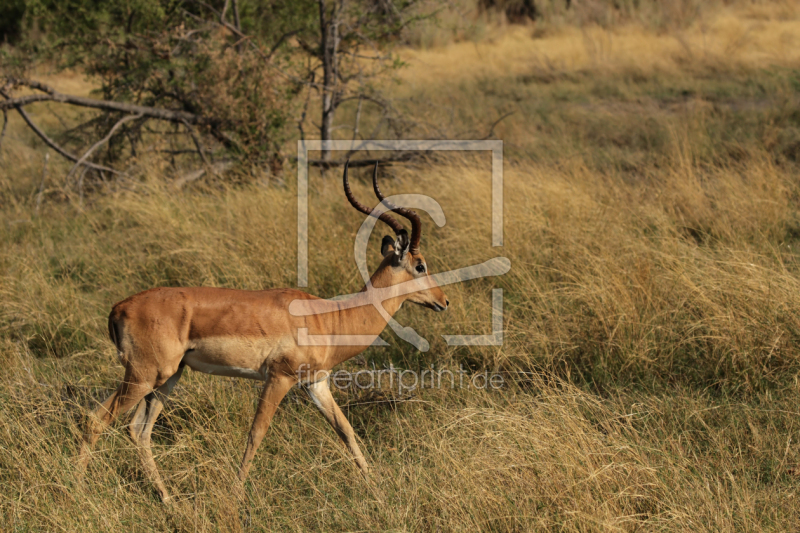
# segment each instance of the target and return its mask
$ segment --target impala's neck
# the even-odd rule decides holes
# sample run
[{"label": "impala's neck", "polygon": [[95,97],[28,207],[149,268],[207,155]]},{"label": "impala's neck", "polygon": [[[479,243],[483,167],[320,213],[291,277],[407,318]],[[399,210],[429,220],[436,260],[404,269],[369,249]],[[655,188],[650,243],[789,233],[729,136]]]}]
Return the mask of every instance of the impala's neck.
[{"label": "impala's neck", "polygon": [[[391,288],[407,279],[397,279],[390,264],[385,260],[370,279],[372,288],[365,286],[356,298],[363,298],[371,303],[361,306],[338,309],[336,335],[356,335],[375,338],[384,330],[387,324],[387,319],[371,302],[378,301],[389,317],[393,317],[410,294],[396,294],[400,292]],[[332,351],[330,355],[331,367],[357,355],[367,348],[369,344],[362,344],[354,346],[331,346]]]}]

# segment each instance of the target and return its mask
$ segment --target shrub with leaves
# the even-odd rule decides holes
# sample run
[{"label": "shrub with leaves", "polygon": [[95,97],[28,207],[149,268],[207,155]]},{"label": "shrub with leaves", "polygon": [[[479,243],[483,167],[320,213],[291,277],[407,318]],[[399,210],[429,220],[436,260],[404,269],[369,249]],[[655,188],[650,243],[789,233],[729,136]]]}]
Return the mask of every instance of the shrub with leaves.
[{"label": "shrub with leaves", "polygon": [[[292,113],[291,101],[298,90],[290,75],[280,75],[290,70],[287,56],[278,53],[279,47],[271,46],[268,37],[249,37],[241,33],[236,12],[236,23],[229,22],[228,3],[221,7],[198,2],[167,0],[143,0],[127,2],[72,0],[28,0],[22,18],[23,36],[2,58],[4,70],[14,76],[6,80],[6,89],[22,86],[37,88],[25,82],[30,69],[43,61],[54,63],[59,68],[77,68],[100,81],[95,95],[105,102],[122,102],[182,114],[168,117],[167,124],[146,113],[122,124],[108,141],[102,157],[108,163],[147,151],[165,152],[174,157],[199,157],[207,164],[217,157],[251,165],[280,164],[279,148],[287,136],[287,119]],[[98,106],[101,111],[71,130],[58,140],[83,142],[108,135],[123,113]],[[137,115],[137,109],[131,108],[130,114]]]}]

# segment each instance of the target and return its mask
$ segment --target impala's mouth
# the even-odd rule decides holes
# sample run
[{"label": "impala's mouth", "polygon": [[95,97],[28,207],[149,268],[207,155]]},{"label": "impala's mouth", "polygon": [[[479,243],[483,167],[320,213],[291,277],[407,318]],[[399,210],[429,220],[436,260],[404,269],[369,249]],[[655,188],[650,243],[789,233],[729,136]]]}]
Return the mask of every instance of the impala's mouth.
[{"label": "impala's mouth", "polygon": [[437,302],[434,302],[433,304],[429,306],[432,309],[437,312],[441,312],[446,310],[447,309],[447,305],[443,306]]},{"label": "impala's mouth", "polygon": [[[447,305],[443,306],[437,302],[411,302],[435,311],[439,312],[443,311],[447,309]],[[449,301],[447,303],[449,306]]]}]

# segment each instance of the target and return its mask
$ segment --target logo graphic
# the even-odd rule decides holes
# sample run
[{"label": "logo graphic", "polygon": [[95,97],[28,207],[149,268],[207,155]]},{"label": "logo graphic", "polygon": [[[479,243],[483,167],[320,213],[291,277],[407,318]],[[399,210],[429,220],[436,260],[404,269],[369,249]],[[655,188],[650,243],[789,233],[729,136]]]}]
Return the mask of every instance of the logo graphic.
[{"label": "logo graphic", "polygon": [[[424,352],[430,348],[429,343],[412,328],[400,325],[381,305],[387,299],[427,289],[436,285],[441,286],[486,277],[503,275],[510,270],[510,260],[501,256],[475,265],[436,274],[384,288],[372,287],[366,261],[368,241],[381,213],[389,211],[382,201],[364,221],[356,236],[354,254],[357,266],[367,288],[364,292],[336,297],[330,300],[293,300],[288,309],[293,316],[317,315],[338,310],[372,305],[399,337]],[[308,151],[319,150],[365,151],[370,150],[393,151],[492,151],[492,247],[503,247],[503,142],[496,140],[466,141],[365,141],[354,149],[352,141],[312,141],[298,141],[298,287],[308,287]],[[503,290],[495,287],[492,291],[492,335],[442,335],[448,345],[503,345]],[[310,335],[306,327],[298,331],[299,344],[310,346],[351,345],[389,345],[379,337],[375,338],[371,335]],[[439,203],[426,195],[404,194],[385,198],[389,203],[425,211],[440,228],[446,224],[445,215]]]}]

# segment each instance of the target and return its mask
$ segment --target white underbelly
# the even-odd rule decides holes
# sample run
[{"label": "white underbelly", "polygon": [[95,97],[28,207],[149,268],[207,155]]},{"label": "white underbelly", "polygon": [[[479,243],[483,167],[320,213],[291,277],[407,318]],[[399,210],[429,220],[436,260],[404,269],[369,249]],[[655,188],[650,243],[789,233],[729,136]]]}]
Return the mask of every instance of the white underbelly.
[{"label": "white underbelly", "polygon": [[208,363],[199,358],[192,357],[192,352],[190,352],[183,358],[183,362],[192,370],[218,376],[233,377],[237,377],[264,381],[267,374],[256,370],[234,366],[227,366]]},{"label": "white underbelly", "polygon": [[260,340],[229,338],[222,338],[208,338],[195,341],[192,347],[184,356],[182,362],[192,369],[196,371],[218,376],[247,378],[262,381],[266,379],[267,361],[276,343]]}]

